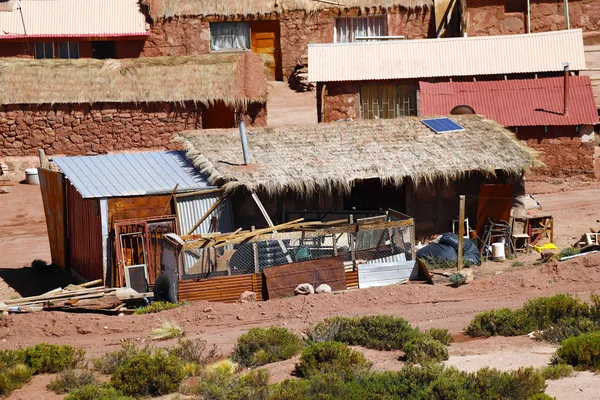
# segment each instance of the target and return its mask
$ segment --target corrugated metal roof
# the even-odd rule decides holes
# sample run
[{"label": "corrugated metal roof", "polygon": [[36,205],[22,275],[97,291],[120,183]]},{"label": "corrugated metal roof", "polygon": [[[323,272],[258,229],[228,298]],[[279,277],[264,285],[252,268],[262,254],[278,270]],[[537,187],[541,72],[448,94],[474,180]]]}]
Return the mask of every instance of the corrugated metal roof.
[{"label": "corrugated metal roof", "polygon": [[145,36],[150,33],[146,28],[145,17],[141,11],[138,0],[21,0],[21,11],[17,8],[19,3],[15,0],[13,4],[13,10],[0,12],[0,39],[11,39],[29,37],[33,38],[40,37],[108,37],[131,36]]},{"label": "corrugated metal roof", "polygon": [[467,76],[562,71],[562,62],[569,62],[571,70],[582,70],[586,68],[582,31],[577,29],[573,30],[516,35],[391,41],[329,44],[312,44],[308,45],[309,67],[309,80],[313,82],[352,81],[459,76]]},{"label": "corrugated metal roof", "polygon": [[589,124],[597,124],[599,121],[589,76],[570,76],[569,80],[568,103],[568,114],[563,116],[564,88],[564,78],[553,78],[518,80],[485,81],[469,82],[430,83],[420,82],[421,100],[421,114],[429,116],[438,115],[448,115],[454,106],[467,105],[473,108],[475,112],[506,126],[545,126],[558,125],[569,126]]},{"label": "corrugated metal roof", "polygon": [[92,156],[62,157],[54,157],[53,161],[58,165],[67,178],[84,198],[104,198],[171,193],[178,183],[177,192],[181,192],[205,189],[210,187],[204,178],[197,173],[193,167],[189,165],[182,153],[177,151],[147,152],[127,154],[115,154]]}]

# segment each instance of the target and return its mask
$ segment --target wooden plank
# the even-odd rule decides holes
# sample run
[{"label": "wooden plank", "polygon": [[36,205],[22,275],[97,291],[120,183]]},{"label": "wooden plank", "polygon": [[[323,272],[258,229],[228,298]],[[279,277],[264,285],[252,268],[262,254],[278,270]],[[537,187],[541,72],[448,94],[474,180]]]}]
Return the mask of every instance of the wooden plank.
[{"label": "wooden plank", "polygon": [[66,204],[64,182],[64,176],[62,173],[49,170],[50,169],[39,168],[38,171],[42,196],[44,211],[50,246],[52,262],[63,269],[67,269],[67,240],[66,231],[67,227],[66,222]]},{"label": "wooden plank", "polygon": [[331,286],[332,290],[346,290],[346,281],[344,267],[341,257],[330,257],[321,259],[311,260],[271,267],[264,269],[263,273],[265,277],[267,293],[269,299],[293,296],[293,292],[297,285],[304,283],[311,283],[315,288],[320,284],[325,283]]},{"label": "wooden plank", "polygon": [[512,184],[485,184],[480,186],[478,204],[476,232],[481,238],[484,233],[483,231],[486,223],[489,218],[498,219],[509,222],[510,218],[510,211],[512,206],[514,189]]}]

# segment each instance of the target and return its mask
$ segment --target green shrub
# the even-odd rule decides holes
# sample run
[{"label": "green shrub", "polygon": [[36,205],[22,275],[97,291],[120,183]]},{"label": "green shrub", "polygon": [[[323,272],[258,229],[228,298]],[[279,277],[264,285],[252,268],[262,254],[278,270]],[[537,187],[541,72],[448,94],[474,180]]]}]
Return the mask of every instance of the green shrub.
[{"label": "green shrub", "polygon": [[94,369],[104,374],[111,375],[127,361],[142,351],[150,352],[147,348],[143,350],[138,349],[134,343],[128,341],[121,343],[121,349],[103,354],[101,357],[92,359]]},{"label": "green shrub", "polygon": [[218,351],[217,347],[214,345],[207,349],[207,341],[199,339],[195,340],[186,339],[188,340],[179,339],[177,345],[173,348],[168,350],[169,354],[178,358],[185,363],[195,363],[202,367],[217,357]]},{"label": "green shrub", "polygon": [[16,363],[9,365],[0,363],[0,396],[5,396],[11,393],[12,391],[21,387],[30,380],[33,374],[33,370],[25,364],[21,363]]},{"label": "green shrub", "polygon": [[361,374],[366,372],[371,368],[371,363],[360,352],[353,350],[348,346],[342,343],[332,341],[312,344],[303,349],[300,362],[296,364],[295,371],[298,376],[305,377],[309,377],[316,374],[326,374],[330,373],[339,375],[345,380],[350,380]]},{"label": "green shrub", "polygon": [[416,337],[405,344],[404,350],[406,361],[413,363],[423,364],[429,362],[439,362],[448,360],[449,356],[447,347],[441,342],[426,335],[422,336]]},{"label": "green shrub", "polygon": [[572,376],[575,374],[574,368],[570,365],[564,364],[558,364],[556,365],[552,365],[541,368],[540,371],[545,380],[556,380]]},{"label": "green shrub", "polygon": [[[348,385],[338,374],[315,374],[306,379],[288,379],[271,387],[272,392],[268,399],[271,400],[296,400],[301,399],[336,400],[340,399],[351,400],[357,399],[346,386]],[[377,398],[373,396],[370,398]]]},{"label": "green shrub", "polygon": [[228,368],[219,367],[215,368],[208,368],[200,374],[199,383],[188,391],[191,394],[199,395],[202,399],[209,400],[262,400],[267,399],[269,391],[269,372],[265,369],[251,370],[246,374],[241,376],[235,373],[234,368]]},{"label": "green shrub", "polygon": [[432,328],[427,331],[424,332],[425,334],[447,346],[448,345],[454,341],[454,340],[448,329],[434,328]]},{"label": "green shrub", "polygon": [[340,316],[335,318],[326,320],[310,328],[306,332],[308,342],[318,343],[330,341],[335,341],[339,336],[340,331],[342,324],[342,319]]},{"label": "green shrub", "polygon": [[537,393],[527,399],[528,400],[556,400],[556,398],[554,398],[544,393]]},{"label": "green shrub", "polygon": [[487,311],[477,314],[466,329],[467,334],[474,337],[482,336],[486,337],[495,335],[510,336],[514,336],[526,334],[532,330],[532,324],[529,318],[525,312],[521,310],[513,311],[507,308],[502,309]]},{"label": "green shrub", "polygon": [[174,303],[168,302],[156,301],[147,306],[141,307],[137,307],[134,312],[134,314],[139,315],[143,314],[156,313],[170,309],[177,308],[187,304],[183,303]]},{"label": "green shrub", "polygon": [[570,337],[575,336],[594,331],[598,328],[596,324],[587,318],[576,318],[571,317],[567,318],[564,318],[553,324],[549,327],[547,327],[541,331],[537,331],[534,335],[537,340],[545,340],[554,343],[560,343],[564,340]]},{"label": "green shrub", "polygon": [[65,369],[58,374],[47,386],[47,388],[58,394],[68,393],[87,385],[97,384],[97,381],[92,371],[86,370]]},{"label": "green shrub", "polygon": [[246,367],[259,366],[274,362],[288,359],[299,353],[303,345],[302,339],[285,328],[277,327],[271,327],[266,329],[260,328],[253,328],[239,337],[232,356],[235,361]]},{"label": "green shrub", "polygon": [[333,340],[351,345],[357,345],[372,349],[383,350],[395,350],[402,349],[405,343],[414,337],[421,335],[419,330],[410,326],[410,325],[405,319],[391,316],[382,315],[378,316],[367,316],[358,318],[336,317],[322,321],[313,328],[313,331],[326,331],[328,326],[336,326],[338,331]]},{"label": "green shrub", "polygon": [[0,351],[0,370],[5,367],[9,367],[18,364],[26,364],[27,358],[25,349],[18,349],[14,350],[6,350]]},{"label": "green shrub", "polygon": [[511,265],[513,267],[520,267],[524,265],[522,262],[518,261],[514,261]]},{"label": "green shrub", "polygon": [[589,369],[593,370],[600,369],[600,331],[590,333],[570,338],[563,341],[557,350],[553,360],[555,364],[563,363],[571,365],[579,370]]},{"label": "green shrub", "polygon": [[590,309],[588,305],[577,298],[572,297],[566,294],[560,294],[550,297],[545,297],[529,300],[522,308],[534,324],[536,329],[544,329],[551,326],[556,323],[565,318],[584,318],[588,317],[590,313]]},{"label": "green shrub", "polygon": [[163,395],[176,391],[184,377],[183,366],[179,359],[158,350],[154,355],[147,352],[140,352],[127,361],[113,373],[111,383],[116,389],[121,391],[127,395],[135,396],[158,395]]},{"label": "green shrub", "polygon": [[466,282],[466,276],[460,273],[454,273],[449,276],[449,280],[452,286],[456,287],[460,286]]},{"label": "green shrub", "polygon": [[82,387],[73,391],[65,397],[65,400],[135,400],[134,397],[125,396],[123,393],[112,387],[108,386],[100,386],[91,384]]},{"label": "green shrub", "polygon": [[572,247],[567,247],[562,250],[554,256],[555,259],[560,260],[564,257],[568,257],[574,255],[576,255],[580,253],[580,249]]},{"label": "green shrub", "polygon": [[25,349],[26,363],[34,369],[36,373],[56,373],[68,368],[75,368],[83,362],[85,351],[82,349],[76,349],[68,345],[56,345],[41,343]]}]

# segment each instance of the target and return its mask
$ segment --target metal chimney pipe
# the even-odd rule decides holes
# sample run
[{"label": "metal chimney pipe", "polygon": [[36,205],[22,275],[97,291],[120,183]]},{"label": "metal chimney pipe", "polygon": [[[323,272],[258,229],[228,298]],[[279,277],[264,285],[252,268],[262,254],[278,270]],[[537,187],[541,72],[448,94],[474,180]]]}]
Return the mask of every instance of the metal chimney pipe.
[{"label": "metal chimney pipe", "polygon": [[569,64],[570,63],[567,62],[563,63],[564,69],[564,97],[563,110],[563,114],[564,116],[568,115],[568,92],[569,70]]},{"label": "metal chimney pipe", "polygon": [[249,151],[246,131],[245,124],[242,118],[240,118],[239,121],[239,126],[240,136],[242,147],[244,160],[244,164],[246,165],[250,164],[250,155]]}]

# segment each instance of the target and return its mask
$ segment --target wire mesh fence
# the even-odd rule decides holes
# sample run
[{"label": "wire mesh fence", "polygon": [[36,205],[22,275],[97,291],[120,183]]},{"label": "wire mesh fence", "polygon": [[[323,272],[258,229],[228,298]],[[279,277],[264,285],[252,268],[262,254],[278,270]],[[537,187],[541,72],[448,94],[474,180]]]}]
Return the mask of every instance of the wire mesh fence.
[{"label": "wire mesh fence", "polygon": [[242,243],[226,244],[202,248],[184,248],[182,255],[183,264],[180,276],[180,280],[261,273],[267,268],[297,262],[315,260],[330,257],[340,257],[347,271],[355,270],[360,263],[413,260],[414,256],[414,226],[412,218],[396,215],[384,215],[385,220],[374,223],[369,222],[345,225],[311,231],[307,230],[267,234],[254,237]]}]

